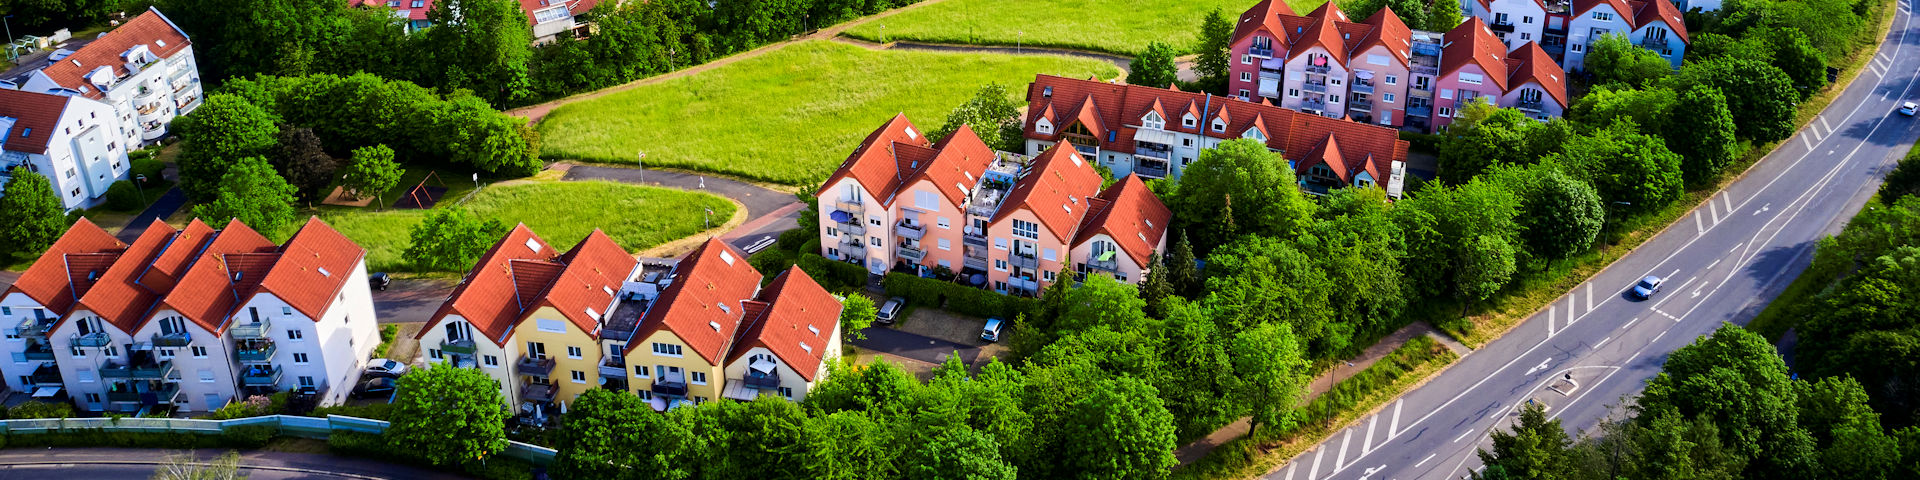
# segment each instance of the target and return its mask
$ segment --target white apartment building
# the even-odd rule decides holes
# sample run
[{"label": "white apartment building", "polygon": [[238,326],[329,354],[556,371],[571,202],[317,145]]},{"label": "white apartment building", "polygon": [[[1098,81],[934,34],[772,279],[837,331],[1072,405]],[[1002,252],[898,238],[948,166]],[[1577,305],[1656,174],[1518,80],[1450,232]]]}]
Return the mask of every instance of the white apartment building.
[{"label": "white apartment building", "polygon": [[155,141],[167,135],[167,126],[175,117],[189,113],[201,104],[204,94],[190,41],[187,35],[156,9],[151,9],[65,56],[55,53],[49,65],[27,74],[17,85],[20,90],[82,97],[110,105],[119,119],[117,139],[122,146]]},{"label": "white apartment building", "polygon": [[115,181],[126,179],[130,171],[127,149],[138,144],[137,140],[128,140],[123,134],[127,129],[110,106],[87,98],[14,90],[0,89],[0,188],[4,188],[15,166],[48,177],[65,210],[89,208],[102,203],[107,190]]}]

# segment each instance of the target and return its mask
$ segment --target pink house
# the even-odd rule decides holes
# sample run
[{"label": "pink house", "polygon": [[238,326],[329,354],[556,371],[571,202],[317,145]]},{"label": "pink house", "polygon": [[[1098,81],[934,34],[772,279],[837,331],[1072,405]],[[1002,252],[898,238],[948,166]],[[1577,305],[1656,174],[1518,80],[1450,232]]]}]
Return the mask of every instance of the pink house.
[{"label": "pink house", "polygon": [[968,223],[966,206],[972,190],[996,155],[966,126],[938,144],[933,144],[903,115],[898,115],[867,137],[817,193],[823,256],[864,265],[876,275],[893,268],[916,270],[943,267],[956,271],[963,269],[962,234]]},{"label": "pink house", "polygon": [[1124,283],[1136,283],[1141,280],[1152,257],[1164,250],[1171,213],[1147,188],[1146,184],[1137,176],[1129,175],[1088,201],[1088,212],[1078,229],[1070,255],[1074,261],[1072,270],[1082,278],[1091,274],[1109,275]]},{"label": "pink house", "polygon": [[1434,127],[1437,131],[1450,124],[1467,102],[1474,101],[1497,104],[1500,96],[1507,90],[1508,70],[1505,60],[1507,49],[1478,18],[1470,18],[1444,35],[1449,48],[1441,57],[1441,68],[1436,87]]},{"label": "pink house", "polygon": [[1088,211],[1093,198],[1099,194],[1102,179],[1091,164],[1083,159],[1069,142],[1061,142],[1039,155],[1026,173],[1012,187],[986,229],[993,249],[988,252],[991,268],[988,273],[989,284],[997,291],[1013,294],[1035,294],[1057,280],[1056,275],[1062,271],[1082,218]]},{"label": "pink house", "polygon": [[1530,117],[1542,121],[1561,116],[1568,104],[1564,73],[1547,52],[1537,44],[1530,42],[1508,53],[1507,65],[1510,72],[1509,89],[1500,99],[1499,106],[1518,109]]}]

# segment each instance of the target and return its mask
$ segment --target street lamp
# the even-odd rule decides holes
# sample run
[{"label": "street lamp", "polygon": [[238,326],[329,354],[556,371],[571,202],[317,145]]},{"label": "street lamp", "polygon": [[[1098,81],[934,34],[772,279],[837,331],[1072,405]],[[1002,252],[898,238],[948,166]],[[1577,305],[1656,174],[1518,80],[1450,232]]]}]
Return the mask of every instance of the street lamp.
[{"label": "street lamp", "polygon": [[15,41],[14,37],[11,35],[10,26],[10,21],[7,21],[15,15],[5,15],[4,17],[0,17],[0,25],[4,25],[8,38],[8,43],[10,44]]},{"label": "street lamp", "polygon": [[640,183],[644,183],[644,159],[646,155],[643,151],[637,151],[638,153],[637,165],[640,170]]}]

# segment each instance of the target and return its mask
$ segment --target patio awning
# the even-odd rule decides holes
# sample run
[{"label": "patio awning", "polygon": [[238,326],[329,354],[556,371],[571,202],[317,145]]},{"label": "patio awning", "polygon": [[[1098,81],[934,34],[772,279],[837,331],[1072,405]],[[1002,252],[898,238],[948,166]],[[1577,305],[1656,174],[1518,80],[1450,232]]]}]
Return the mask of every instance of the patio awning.
[{"label": "patio awning", "polygon": [[1355,76],[1361,79],[1371,80],[1374,75],[1372,71],[1366,70],[1355,70]]},{"label": "patio awning", "polygon": [[1111,261],[1116,257],[1117,250],[1109,250],[1102,253],[1096,260],[1103,261]]},{"label": "patio awning", "polygon": [[761,372],[773,372],[778,364],[770,359],[763,357],[756,357],[749,365],[750,369]]},{"label": "patio awning", "polygon": [[58,395],[62,388],[61,386],[47,386],[45,387],[38,387],[34,392],[32,396],[34,398],[50,398]]},{"label": "patio awning", "polygon": [[830,218],[837,222],[846,223],[851,220],[851,215],[847,212],[835,210],[830,213]]}]

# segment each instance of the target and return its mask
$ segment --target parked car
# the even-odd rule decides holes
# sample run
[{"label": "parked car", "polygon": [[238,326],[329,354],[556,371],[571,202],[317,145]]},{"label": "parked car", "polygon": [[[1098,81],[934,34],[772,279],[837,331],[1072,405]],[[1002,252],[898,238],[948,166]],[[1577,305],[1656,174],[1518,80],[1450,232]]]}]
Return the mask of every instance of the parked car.
[{"label": "parked car", "polygon": [[391,282],[391,277],[386,273],[380,272],[369,275],[369,285],[372,290],[383,291],[387,289]]},{"label": "parked car", "polygon": [[1632,293],[1637,297],[1644,300],[1650,298],[1653,294],[1658,293],[1665,280],[1657,276],[1648,276],[1644,278],[1632,288]]},{"label": "parked car", "polygon": [[361,381],[351,395],[357,398],[384,396],[392,394],[395,388],[396,382],[395,378],[378,377],[376,378],[369,378]]},{"label": "parked car", "polygon": [[364,370],[363,376],[381,378],[395,378],[405,375],[409,369],[408,365],[389,359],[373,359]]},{"label": "parked car", "polygon": [[984,327],[981,335],[981,339],[988,342],[996,342],[1001,338],[1005,322],[999,318],[989,318]]},{"label": "parked car", "polygon": [[1920,109],[1920,105],[1918,105],[1914,102],[1904,102],[1899,109],[1899,112],[1908,116],[1916,116],[1916,109]]},{"label": "parked car", "polygon": [[899,313],[906,303],[906,299],[902,297],[892,297],[885,302],[877,309],[876,318],[876,323],[884,325],[893,324],[896,320]]}]

